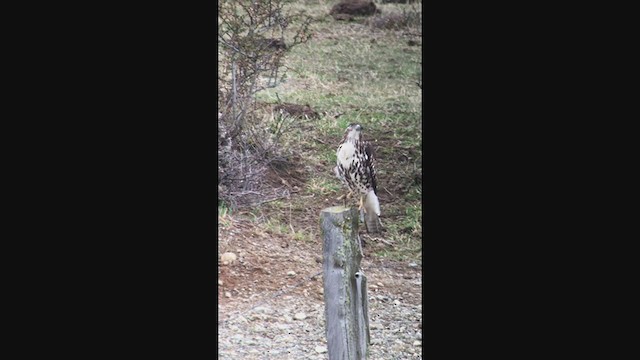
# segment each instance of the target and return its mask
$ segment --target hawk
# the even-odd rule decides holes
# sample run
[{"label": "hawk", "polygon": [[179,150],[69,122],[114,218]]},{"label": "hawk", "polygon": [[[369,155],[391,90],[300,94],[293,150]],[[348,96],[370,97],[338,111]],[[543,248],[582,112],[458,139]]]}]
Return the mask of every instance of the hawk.
[{"label": "hawk", "polygon": [[358,124],[352,124],[347,127],[342,141],[337,150],[337,166],[333,169],[336,175],[349,190],[348,198],[352,193],[360,194],[359,210],[364,212],[364,220],[367,231],[371,233],[379,232],[383,229],[380,220],[380,207],[377,195],[377,182],[375,170],[375,161],[372,147],[368,142],[364,141],[362,134],[363,127]]}]

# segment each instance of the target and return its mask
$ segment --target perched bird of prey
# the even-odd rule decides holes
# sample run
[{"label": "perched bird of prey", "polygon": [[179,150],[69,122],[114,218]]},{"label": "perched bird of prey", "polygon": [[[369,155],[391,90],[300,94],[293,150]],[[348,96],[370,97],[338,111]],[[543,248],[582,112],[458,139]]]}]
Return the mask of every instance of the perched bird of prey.
[{"label": "perched bird of prey", "polygon": [[364,220],[368,233],[374,233],[379,232],[383,229],[380,220],[380,206],[377,194],[377,183],[375,169],[375,161],[372,147],[368,142],[364,141],[362,134],[363,127],[358,124],[352,124],[347,127],[342,141],[337,150],[337,166],[333,169],[336,175],[349,190],[348,198],[352,193],[356,193],[360,195],[359,210],[364,212]]}]

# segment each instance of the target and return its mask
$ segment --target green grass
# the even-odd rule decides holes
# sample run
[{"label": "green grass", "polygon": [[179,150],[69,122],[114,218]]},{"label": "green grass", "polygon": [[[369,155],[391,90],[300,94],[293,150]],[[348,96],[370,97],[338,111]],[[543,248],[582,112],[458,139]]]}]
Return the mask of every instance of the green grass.
[{"label": "green grass", "polygon": [[229,218],[231,215],[231,211],[224,203],[218,206],[218,219],[219,223],[223,226],[229,226],[230,223]]},{"label": "green grass", "polygon": [[[311,26],[314,35],[308,43],[294,47],[285,59],[286,78],[275,86],[258,93],[257,100],[268,103],[285,102],[309,105],[320,113],[327,114],[314,121],[300,121],[281,137],[283,151],[298,156],[298,166],[304,169],[306,181],[301,191],[286,200],[266,203],[261,208],[269,217],[267,225],[275,233],[291,233],[300,240],[317,238],[317,207],[337,205],[335,198],[345,192],[332,170],[336,157],[335,153],[347,124],[358,122],[364,126],[366,138],[376,146],[379,193],[384,224],[388,231],[381,236],[394,244],[375,253],[379,256],[401,260],[416,259],[421,248],[422,234],[422,188],[417,178],[421,178],[422,143],[422,93],[416,82],[421,79],[421,47],[407,45],[408,37],[402,33],[421,31],[417,29],[386,30],[372,27],[361,20],[354,22],[337,22],[327,15],[334,2],[319,0],[296,1],[288,5],[291,12],[304,11],[317,19]],[[377,4],[384,14],[409,10],[411,5],[393,4]]]}]

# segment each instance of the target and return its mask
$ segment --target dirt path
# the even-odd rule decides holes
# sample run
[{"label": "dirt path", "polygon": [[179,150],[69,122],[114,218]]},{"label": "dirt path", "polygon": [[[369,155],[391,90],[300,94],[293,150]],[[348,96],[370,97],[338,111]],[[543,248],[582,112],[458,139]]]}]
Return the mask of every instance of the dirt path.
[{"label": "dirt path", "polygon": [[[246,220],[230,218],[219,229],[219,253],[232,252],[238,257],[232,264],[219,264],[218,309],[219,359],[327,359],[322,286],[322,246],[320,238],[315,243],[298,241],[285,237],[266,233],[261,227]],[[372,343],[369,348],[369,359],[421,359],[422,289],[421,265],[369,258],[365,246],[365,257],[362,262],[362,268],[368,279],[369,287],[369,312]]]}]

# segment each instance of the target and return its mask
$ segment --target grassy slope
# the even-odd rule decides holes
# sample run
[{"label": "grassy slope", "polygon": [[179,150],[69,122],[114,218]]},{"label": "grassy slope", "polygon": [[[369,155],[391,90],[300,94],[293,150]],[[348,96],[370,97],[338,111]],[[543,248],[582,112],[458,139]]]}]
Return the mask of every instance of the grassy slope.
[{"label": "grassy slope", "polygon": [[[396,259],[415,260],[420,257],[422,234],[421,181],[422,173],[421,160],[422,127],[421,92],[416,83],[421,77],[421,46],[408,46],[409,37],[402,35],[412,29],[388,30],[374,29],[369,25],[357,22],[337,22],[327,15],[333,3],[318,1],[298,1],[291,5],[291,11],[304,10],[316,19],[312,26],[315,36],[307,43],[294,48],[285,61],[288,70],[285,80],[274,87],[259,93],[258,100],[270,103],[281,101],[300,104],[308,104],[316,110],[328,114],[312,122],[300,122],[299,126],[293,126],[281,141],[290,153],[299,155],[292,158],[302,175],[300,189],[292,194],[291,199],[270,202],[250,211],[250,215],[273,233],[288,234],[299,241],[318,241],[319,235],[318,223],[319,211],[323,208],[340,204],[335,199],[344,192],[332,172],[336,157],[335,152],[347,124],[356,122],[364,125],[365,137],[376,144],[378,179],[383,223],[388,231],[383,234],[384,242],[369,241],[375,254]],[[384,15],[409,9],[410,5],[379,5]],[[345,113],[336,119],[333,114]],[[282,174],[282,179],[287,183],[287,177]]]}]

